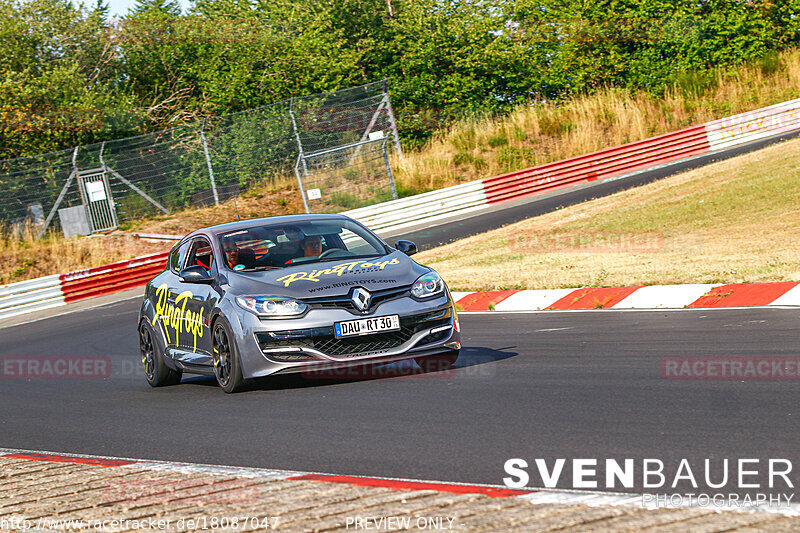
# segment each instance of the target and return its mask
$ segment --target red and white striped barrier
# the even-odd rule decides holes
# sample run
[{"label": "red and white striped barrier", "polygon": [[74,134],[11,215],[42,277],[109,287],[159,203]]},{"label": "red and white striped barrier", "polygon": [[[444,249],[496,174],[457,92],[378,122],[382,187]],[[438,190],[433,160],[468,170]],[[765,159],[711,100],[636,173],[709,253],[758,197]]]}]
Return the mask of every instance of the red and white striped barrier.
[{"label": "red and white striped barrier", "polygon": [[61,283],[58,275],[48,276],[0,286],[0,318],[6,318],[30,312],[42,310],[60,306],[65,304],[64,296],[61,290]]},{"label": "red and white striped barrier", "polygon": [[136,258],[63,274],[59,277],[64,298],[67,303],[121,291],[144,285],[156,275],[164,270],[168,252],[162,252]]},{"label": "red and white striped barrier", "polygon": [[153,277],[164,269],[168,252],[162,252],[141,257],[76,271],[0,286],[0,319],[8,318],[22,314],[51,308],[86,299],[122,291],[144,285]]},{"label": "red and white striped barrier", "polygon": [[[423,224],[430,225],[449,218],[460,217],[483,210],[500,203],[587,183],[615,180],[631,174],[778,135],[800,131],[800,99],[783,103],[613,148],[422,194],[349,211],[343,213],[362,222],[380,234],[394,232]],[[163,269],[168,253],[164,252],[98,267],[0,286],[0,319],[141,286]],[[643,288],[626,295],[622,289],[606,288],[602,289],[580,289],[588,291],[586,296],[577,299],[581,302],[603,302],[604,308],[626,305],[644,298]],[[557,290],[529,295],[530,304],[542,309],[565,304],[551,298],[562,293]],[[669,296],[665,302],[683,302],[683,296]],[[492,296],[480,296],[480,301],[492,302]],[[648,287],[646,293],[657,292],[656,288]],[[612,298],[620,298],[610,306]]]},{"label": "red and white striped barrier", "polygon": [[529,311],[611,309],[665,309],[776,306],[800,306],[800,281],[767,283],[660,285],[637,287],[605,287],[541,290],[512,290],[477,292],[452,292],[453,298],[463,311]]},{"label": "red and white striped barrier", "polygon": [[800,99],[791,101],[608,149],[423,194],[344,212],[380,232],[395,231],[483,210],[504,202],[594,182],[600,183],[619,179],[642,171],[675,163],[709,153],[726,150],[755,141],[789,133],[800,131]]}]

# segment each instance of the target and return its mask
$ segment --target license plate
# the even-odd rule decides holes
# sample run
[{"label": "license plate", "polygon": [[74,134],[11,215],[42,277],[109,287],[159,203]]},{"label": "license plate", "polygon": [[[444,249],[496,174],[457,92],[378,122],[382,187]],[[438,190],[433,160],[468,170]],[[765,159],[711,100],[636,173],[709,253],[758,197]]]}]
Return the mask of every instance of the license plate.
[{"label": "license plate", "polygon": [[398,315],[385,316],[334,323],[335,337],[339,338],[344,337],[373,334],[390,331],[395,331],[400,329],[400,323]]}]

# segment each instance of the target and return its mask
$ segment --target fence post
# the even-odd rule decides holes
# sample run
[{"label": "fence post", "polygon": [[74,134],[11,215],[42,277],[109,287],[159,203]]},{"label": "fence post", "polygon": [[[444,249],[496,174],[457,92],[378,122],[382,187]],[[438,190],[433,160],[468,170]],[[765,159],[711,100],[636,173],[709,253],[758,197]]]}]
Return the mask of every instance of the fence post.
[{"label": "fence post", "polygon": [[204,131],[206,121],[205,117],[202,121],[201,130],[201,137],[210,180],[213,194],[214,202],[217,207],[219,204],[219,199],[218,192],[216,187],[212,164],[211,161],[207,144],[206,137]]},{"label": "fence post", "polygon": [[103,141],[99,157],[102,168],[107,172],[109,172],[113,175],[120,181],[149,202],[169,216],[170,212],[165,207],[151,197],[138,187],[128,180],[114,169],[106,165],[103,155],[104,153],[105,141]]},{"label": "fence post", "polygon": [[77,156],[79,147],[75,147],[73,152],[72,161],[72,169],[69,176],[56,201],[50,211],[38,234],[38,238],[41,238],[45,233],[49,225],[52,221],[57,210],[64,198],[73,180],[78,175],[77,164]]},{"label": "fence post", "polygon": [[386,106],[388,117],[393,134],[395,147],[400,158],[403,159],[403,154],[399,139],[399,137],[392,107],[390,101],[388,90],[388,79],[384,77],[383,82],[383,90],[384,88]]},{"label": "fence post", "polygon": [[393,199],[398,199],[398,195],[396,189],[395,183],[388,156],[388,152],[386,149],[386,140],[385,137],[382,146],[382,152],[383,150],[385,164],[391,187]]},{"label": "fence post", "polygon": [[306,213],[310,213],[310,211],[304,189],[304,186],[298,168],[298,164],[302,162],[303,170],[303,176],[306,177],[308,176],[307,164],[305,159],[301,140],[297,126],[296,119],[293,109],[294,98],[292,97],[289,101],[289,113],[291,118],[293,130],[298,145],[299,153],[298,161],[295,166],[295,173],[297,177],[299,187]]},{"label": "fence post", "polygon": [[[372,129],[377,121],[380,114],[386,105],[389,96],[385,94],[384,95],[378,107],[374,113],[367,127],[358,142],[361,143],[367,140]],[[361,145],[359,144],[355,149],[348,162],[351,166],[361,151]]]}]

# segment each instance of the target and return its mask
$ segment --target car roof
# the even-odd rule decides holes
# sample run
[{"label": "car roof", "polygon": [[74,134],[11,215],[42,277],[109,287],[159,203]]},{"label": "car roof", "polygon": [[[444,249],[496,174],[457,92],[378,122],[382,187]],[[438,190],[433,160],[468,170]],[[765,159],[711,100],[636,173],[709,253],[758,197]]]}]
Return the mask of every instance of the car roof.
[{"label": "car roof", "polygon": [[353,220],[343,215],[335,214],[303,214],[301,215],[288,215],[245,220],[221,224],[196,230],[189,235],[192,236],[198,233],[204,233],[218,235],[232,231],[241,230],[265,225],[298,223],[306,221],[327,220]]}]

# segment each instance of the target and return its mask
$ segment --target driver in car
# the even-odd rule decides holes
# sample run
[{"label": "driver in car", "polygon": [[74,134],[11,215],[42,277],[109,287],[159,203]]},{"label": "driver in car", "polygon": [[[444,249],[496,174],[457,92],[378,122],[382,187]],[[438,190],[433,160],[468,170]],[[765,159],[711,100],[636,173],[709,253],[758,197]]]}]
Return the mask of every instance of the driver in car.
[{"label": "driver in car", "polygon": [[312,257],[321,255],[322,248],[321,235],[309,235],[304,238],[301,246],[305,257]]}]

